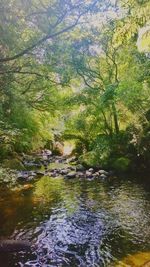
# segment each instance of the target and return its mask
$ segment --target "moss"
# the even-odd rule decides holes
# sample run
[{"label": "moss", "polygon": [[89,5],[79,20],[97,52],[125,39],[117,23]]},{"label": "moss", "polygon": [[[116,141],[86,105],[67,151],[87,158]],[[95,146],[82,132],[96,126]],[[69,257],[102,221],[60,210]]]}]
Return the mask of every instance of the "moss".
[{"label": "moss", "polygon": [[6,168],[14,169],[19,170],[25,170],[25,167],[22,162],[18,159],[14,158],[15,159],[7,159],[3,161],[3,166]]}]

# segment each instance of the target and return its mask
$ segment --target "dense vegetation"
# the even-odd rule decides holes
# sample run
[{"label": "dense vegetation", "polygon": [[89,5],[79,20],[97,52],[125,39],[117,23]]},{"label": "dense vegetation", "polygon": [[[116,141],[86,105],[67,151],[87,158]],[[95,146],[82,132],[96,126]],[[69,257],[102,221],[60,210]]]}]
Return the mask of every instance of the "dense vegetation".
[{"label": "dense vegetation", "polygon": [[0,10],[0,90],[0,157],[1,161],[17,153],[33,151],[59,140],[74,140],[76,145],[75,152],[79,154],[81,161],[90,166],[99,165],[124,170],[138,166],[145,168],[150,164],[150,96],[149,92],[150,84],[149,72],[150,62],[150,16],[149,12],[150,4],[149,0],[120,0],[116,1],[80,0],[0,0],[1,5]]}]

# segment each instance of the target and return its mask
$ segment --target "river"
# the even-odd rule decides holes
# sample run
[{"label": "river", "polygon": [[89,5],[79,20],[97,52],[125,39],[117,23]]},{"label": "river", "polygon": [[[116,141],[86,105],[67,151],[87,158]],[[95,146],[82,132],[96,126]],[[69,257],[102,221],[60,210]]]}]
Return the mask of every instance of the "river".
[{"label": "river", "polygon": [[34,182],[32,187],[25,190],[15,190],[13,191],[1,186],[0,191],[0,235],[4,238],[30,240],[32,245],[30,252],[4,253],[0,253],[0,267],[11,267],[18,266],[25,267],[29,266],[40,267],[104,267],[116,266],[117,262],[128,255],[137,253],[150,251],[150,194],[148,184],[127,177],[123,179],[114,178],[110,179],[96,179],[90,181],[86,179],[77,179],[51,178],[45,176]]}]

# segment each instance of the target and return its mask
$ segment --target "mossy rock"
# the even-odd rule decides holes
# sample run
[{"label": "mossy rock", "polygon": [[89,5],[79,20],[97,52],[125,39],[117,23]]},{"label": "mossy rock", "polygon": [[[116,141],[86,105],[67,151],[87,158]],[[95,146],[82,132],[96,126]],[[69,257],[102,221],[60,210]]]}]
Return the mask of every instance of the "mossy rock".
[{"label": "mossy rock", "polygon": [[7,159],[3,161],[3,167],[11,169],[21,170],[25,170],[25,167],[22,162],[18,159],[14,158],[15,159]]},{"label": "mossy rock", "polygon": [[121,261],[120,261],[114,266],[117,267],[149,267],[150,265],[150,252],[139,252],[139,253],[132,255],[130,255],[126,257]]},{"label": "mossy rock", "polygon": [[131,165],[131,160],[129,158],[125,157],[120,157],[113,161],[112,166],[115,170],[122,172],[128,171]]}]

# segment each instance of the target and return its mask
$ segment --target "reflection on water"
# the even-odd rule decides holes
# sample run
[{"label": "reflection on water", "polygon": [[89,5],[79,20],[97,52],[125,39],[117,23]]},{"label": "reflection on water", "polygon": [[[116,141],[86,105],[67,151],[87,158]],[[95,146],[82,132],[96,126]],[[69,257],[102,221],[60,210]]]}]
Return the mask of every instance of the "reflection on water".
[{"label": "reflection on water", "polygon": [[0,226],[1,236],[10,236],[16,239],[29,239],[32,243],[31,252],[8,255],[0,255],[0,261],[3,256],[3,267],[10,266],[33,266],[46,267],[50,266],[71,267],[82,267],[113,266],[119,260],[129,254],[137,253],[139,251],[146,251],[150,250],[149,239],[150,241],[150,231],[149,227],[150,223],[150,195],[142,184],[138,184],[130,181],[107,181],[65,180],[62,178],[54,178],[44,177],[35,183],[35,187],[29,190],[23,190],[19,192],[4,192],[0,204],[0,213],[1,211]]}]

